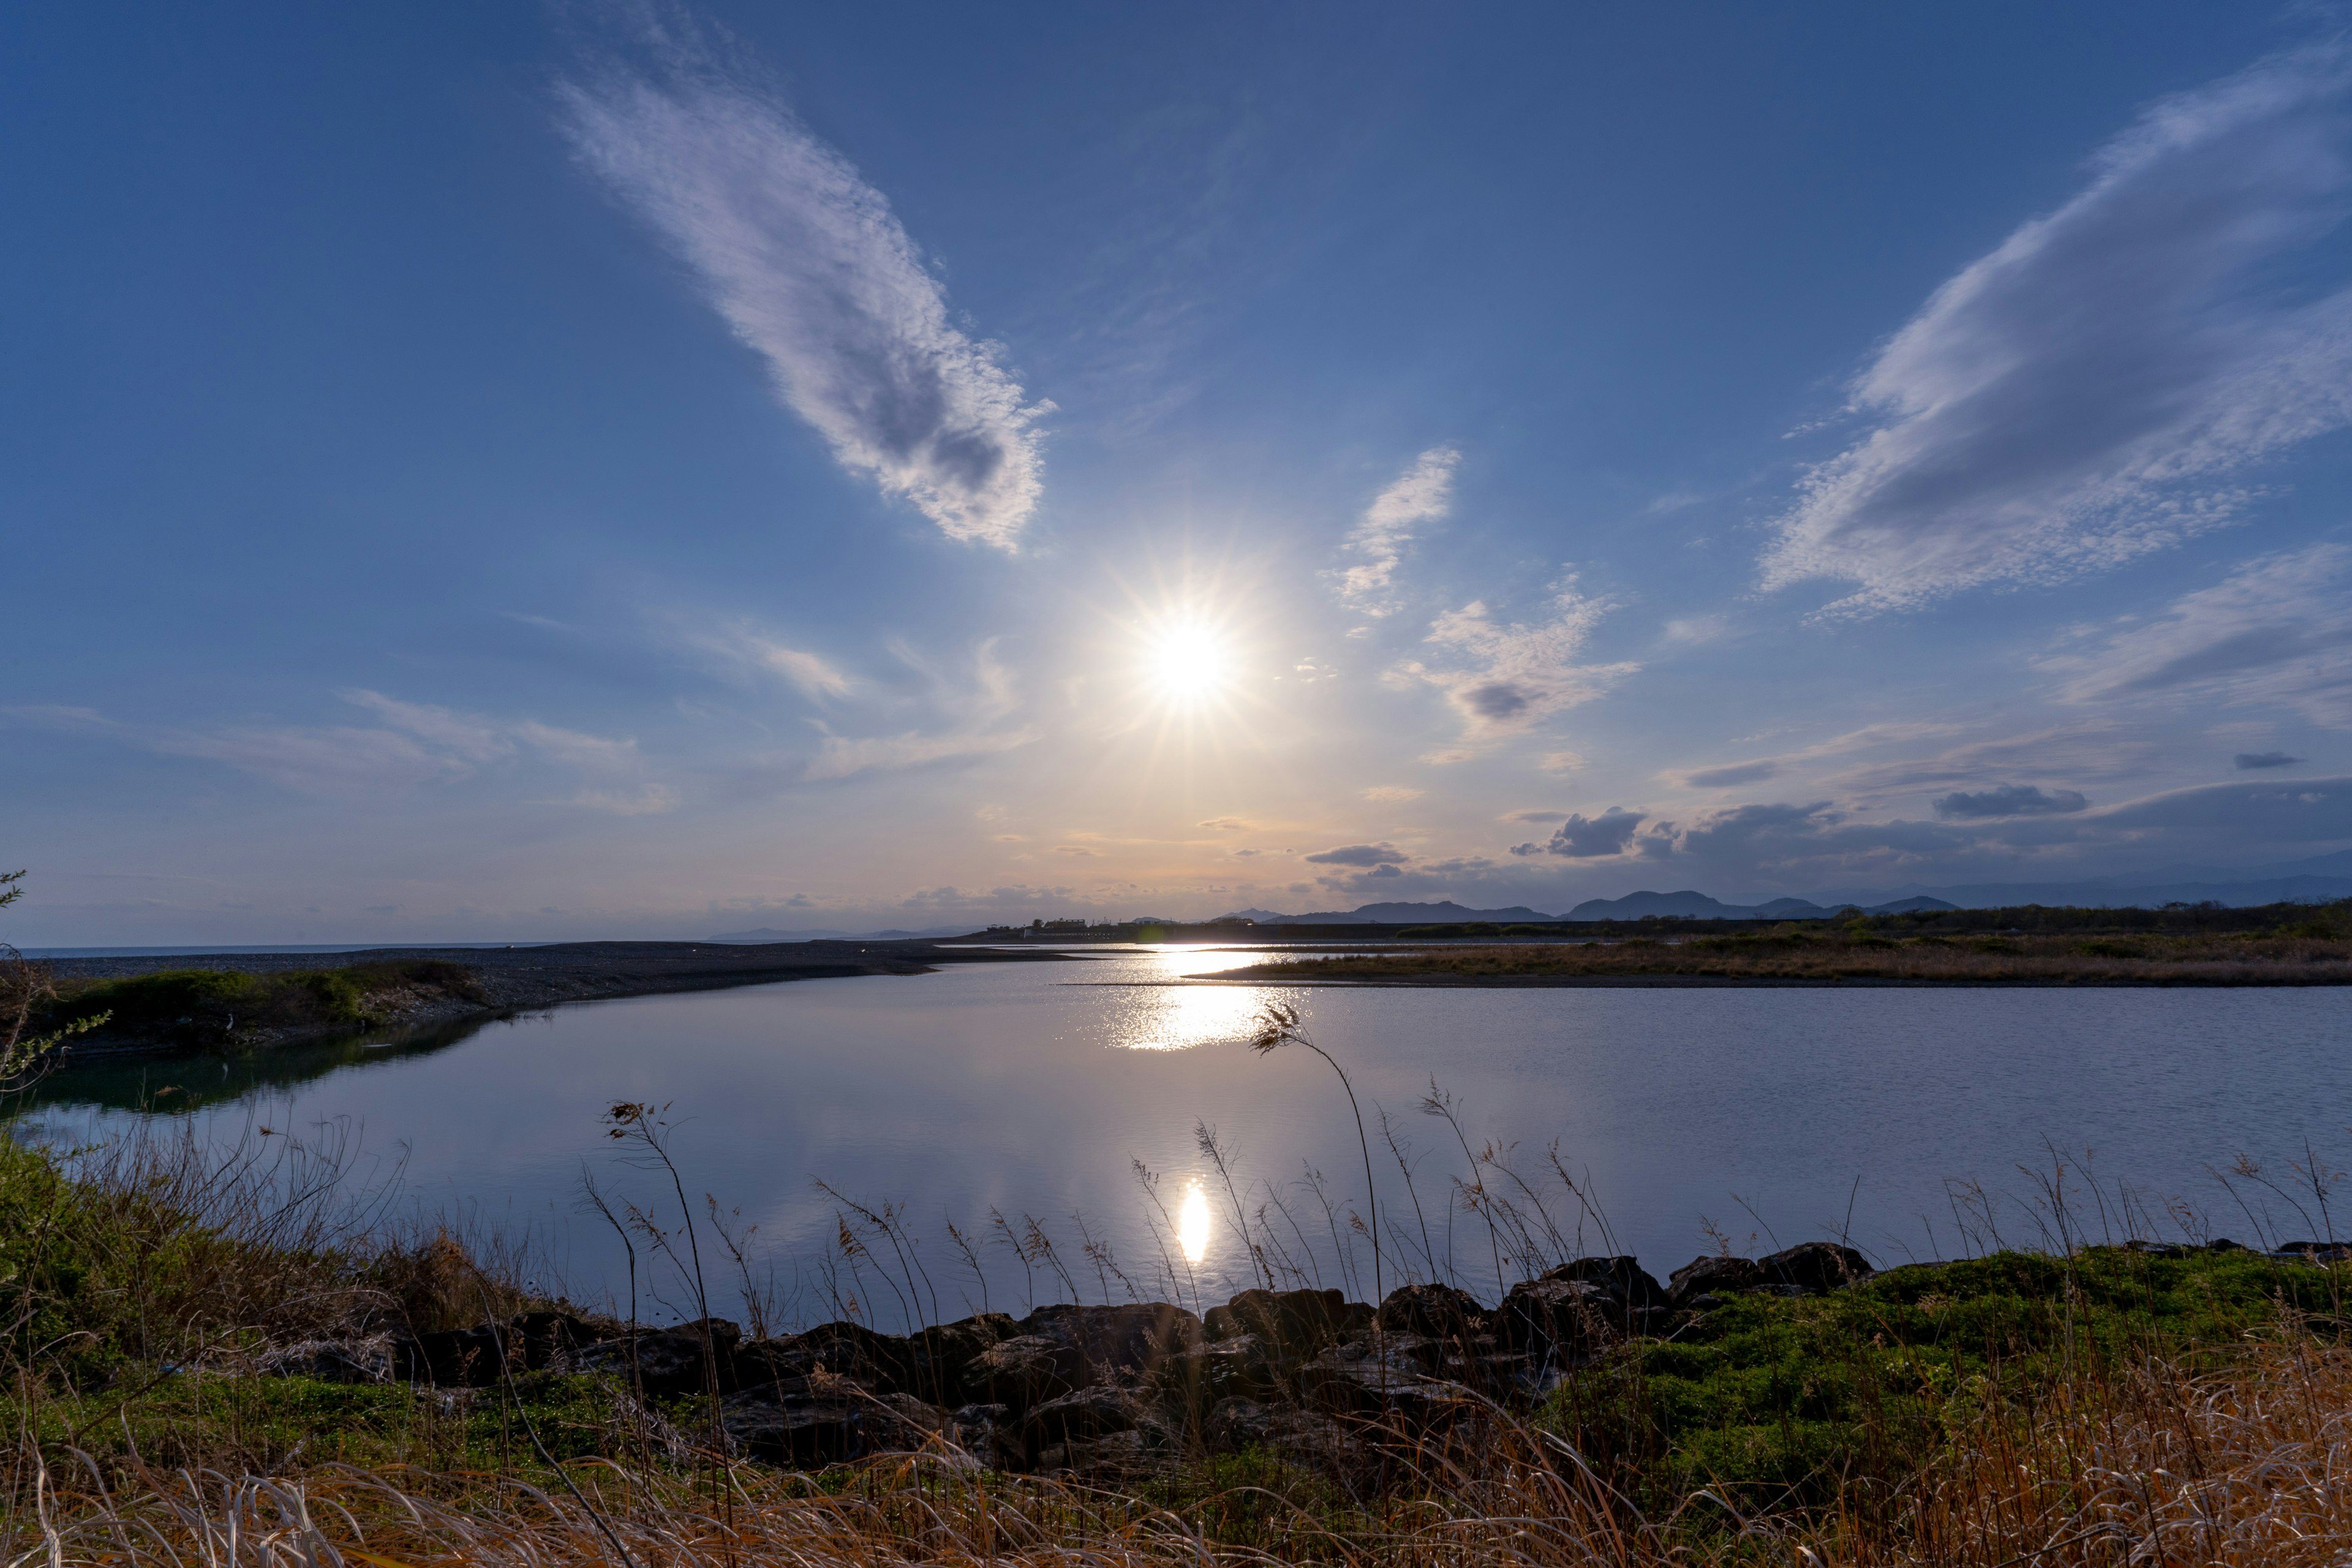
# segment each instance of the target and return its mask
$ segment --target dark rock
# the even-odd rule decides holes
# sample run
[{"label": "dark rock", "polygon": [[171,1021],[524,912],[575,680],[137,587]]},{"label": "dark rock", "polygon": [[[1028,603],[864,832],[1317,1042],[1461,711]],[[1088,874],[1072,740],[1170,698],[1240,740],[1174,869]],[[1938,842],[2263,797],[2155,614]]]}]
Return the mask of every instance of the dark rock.
[{"label": "dark rock", "polygon": [[1300,1390],[1312,1408],[1330,1413],[1396,1418],[1413,1426],[1425,1426],[1447,1417],[1475,1397],[1463,1384],[1430,1374],[1452,1362],[1445,1341],[1400,1331],[1332,1347],[1307,1363],[1300,1370]]},{"label": "dark rock", "polygon": [[1118,1306],[1055,1305],[1037,1309],[1017,1325],[1021,1335],[1043,1337],[1076,1351],[1088,1364],[1108,1373],[1147,1373],[1171,1354],[1201,1348],[1207,1341],[1200,1320],[1188,1310],[1164,1303],[1144,1303]]},{"label": "dark rock", "polygon": [[1541,1278],[1587,1283],[1599,1287],[1622,1303],[1620,1316],[1667,1305],[1667,1291],[1641,1267],[1633,1256],[1581,1258],[1546,1272]]},{"label": "dark rock", "polygon": [[969,1367],[984,1351],[1019,1332],[1015,1321],[1004,1313],[982,1313],[955,1322],[928,1329],[907,1339],[907,1363],[900,1382],[901,1391],[943,1405],[959,1396]]},{"label": "dark rock", "polygon": [[2210,1253],[2223,1253],[2246,1249],[2242,1245],[2226,1237],[2213,1239],[2206,1244],[2204,1250]]},{"label": "dark rock", "polygon": [[[740,1330],[726,1320],[711,1319],[662,1330],[645,1331],[588,1345],[567,1357],[572,1371],[610,1372],[628,1379],[634,1376],[648,1394],[669,1396],[702,1393],[714,1378],[722,1394],[738,1387],[734,1357]],[[716,1363],[706,1366],[706,1334]]]},{"label": "dark rock", "polygon": [[1763,1271],[1754,1260],[1744,1258],[1708,1255],[1699,1257],[1669,1276],[1668,1303],[1679,1309],[1692,1306],[1695,1298],[1703,1295],[1724,1296],[1749,1289],[1764,1282]]},{"label": "dark rock", "polygon": [[747,1388],[722,1400],[720,1420],[731,1446],[739,1452],[793,1466],[824,1466],[877,1453],[911,1451],[948,1433],[951,1424],[947,1413],[904,1394],[870,1394],[836,1381],[821,1380],[816,1384],[769,1384]]},{"label": "dark rock", "polygon": [[963,1377],[963,1392],[969,1402],[1003,1404],[1017,1415],[1093,1381],[1096,1372],[1079,1349],[1041,1334],[1019,1334],[989,1346],[968,1363]]},{"label": "dark rock", "polygon": [[1024,1420],[1024,1430],[1033,1447],[1042,1447],[1138,1428],[1152,1423],[1152,1415],[1143,1399],[1132,1391],[1108,1384],[1099,1384],[1079,1389],[1033,1408]]},{"label": "dark rock", "polygon": [[393,1375],[404,1381],[427,1383],[445,1388],[488,1386],[501,1380],[500,1348],[511,1355],[518,1353],[520,1346],[506,1331],[484,1323],[467,1330],[428,1331],[394,1344]]},{"label": "dark rock", "polygon": [[1152,1434],[1139,1427],[1045,1447],[1037,1454],[1035,1468],[1048,1472],[1069,1472],[1097,1480],[1138,1481],[1157,1468]]},{"label": "dark rock", "polygon": [[1017,1470],[1027,1463],[1017,1424],[1007,1406],[997,1404],[971,1404],[954,1410],[947,1431],[959,1447],[983,1466],[1004,1470]]},{"label": "dark rock", "polygon": [[558,1310],[525,1312],[515,1319],[509,1328],[520,1346],[509,1348],[509,1356],[518,1356],[525,1369],[538,1372],[555,1364],[566,1364],[577,1352],[626,1331],[625,1326],[610,1321],[598,1321]]},{"label": "dark rock", "polygon": [[1377,1321],[1383,1330],[1446,1339],[1465,1338],[1486,1331],[1487,1316],[1474,1298],[1455,1288],[1436,1283],[1403,1286],[1390,1293],[1380,1307]]},{"label": "dark rock", "polygon": [[2198,1249],[2189,1247],[2158,1243],[2135,1237],[2124,1244],[2127,1250],[2155,1258],[2175,1258],[2190,1255]]},{"label": "dark rock", "polygon": [[1243,1334],[1216,1341],[1196,1351],[1185,1352],[1164,1360],[1153,1376],[1156,1383],[1186,1407],[1198,1411],[1232,1397],[1269,1398],[1280,1392],[1286,1383],[1285,1371],[1292,1363],[1278,1356],[1255,1334]]},{"label": "dark rock", "polygon": [[1496,1313],[1498,1340],[1512,1349],[1530,1352],[1563,1364],[1588,1360],[1591,1351],[1610,1339],[1612,1328],[1622,1332],[1627,1321],[1623,1302],[1593,1282],[1549,1275],[1514,1286]]},{"label": "dark rock", "polygon": [[1368,1325],[1372,1314],[1365,1304],[1347,1302],[1339,1289],[1300,1289],[1283,1291],[1255,1289],[1242,1292],[1224,1306],[1210,1309],[1202,1321],[1207,1338],[1213,1343],[1246,1335],[1257,1339],[1273,1355],[1284,1360],[1304,1360]]},{"label": "dark rock", "polygon": [[1836,1289],[1870,1277],[1875,1270],[1856,1249],[1837,1244],[1821,1241],[1804,1243],[1757,1260],[1765,1283],[1796,1288],[1798,1293],[1815,1294]]},{"label": "dark rock", "polygon": [[2314,1262],[2331,1262],[2352,1256],[2352,1244],[2335,1242],[2299,1241],[2282,1244],[2272,1251],[2272,1257]]},{"label": "dark rock", "polygon": [[883,1334],[858,1323],[845,1321],[826,1323],[797,1335],[752,1342],[738,1349],[733,1359],[740,1385],[807,1379],[819,1373],[849,1380],[876,1394],[903,1392],[913,1359],[907,1338]]}]

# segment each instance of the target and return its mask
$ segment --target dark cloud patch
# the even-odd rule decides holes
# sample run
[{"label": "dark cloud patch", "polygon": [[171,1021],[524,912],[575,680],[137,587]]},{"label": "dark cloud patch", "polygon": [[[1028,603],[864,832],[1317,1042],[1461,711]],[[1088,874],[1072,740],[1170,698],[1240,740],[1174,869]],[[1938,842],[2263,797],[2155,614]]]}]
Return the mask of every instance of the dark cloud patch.
[{"label": "dark cloud patch", "polygon": [[1388,844],[1343,846],[1305,856],[1307,861],[1318,864],[1367,868],[1397,865],[1410,858]]},{"label": "dark cloud patch", "polygon": [[1727,787],[1765,781],[1778,775],[1782,769],[1779,761],[1762,760],[1692,772],[1684,776],[1684,782],[1695,787],[1706,788]]},{"label": "dark cloud patch", "polygon": [[1945,819],[1980,819],[2063,815],[2084,811],[2090,804],[2081,793],[2065,790],[2045,792],[2036,786],[2005,785],[1979,792],[1957,792],[1937,798],[1932,804],[1937,817]]},{"label": "dark cloud patch", "polygon": [[1515,846],[1510,853],[1522,857],[1547,854],[1582,859],[1608,858],[1622,853],[1644,818],[1644,814],[1614,807],[1591,819],[1580,814],[1569,815],[1547,843]]},{"label": "dark cloud patch", "polygon": [[2279,751],[2253,753],[2242,752],[2235,755],[2233,762],[2235,768],[2241,771],[2258,771],[2296,765],[2305,760]]},{"label": "dark cloud patch", "polygon": [[1526,711],[1531,705],[1530,696],[1517,686],[1510,682],[1494,681],[1470,687],[1461,692],[1460,699],[1465,707],[1481,718],[1492,721],[1508,720]]}]

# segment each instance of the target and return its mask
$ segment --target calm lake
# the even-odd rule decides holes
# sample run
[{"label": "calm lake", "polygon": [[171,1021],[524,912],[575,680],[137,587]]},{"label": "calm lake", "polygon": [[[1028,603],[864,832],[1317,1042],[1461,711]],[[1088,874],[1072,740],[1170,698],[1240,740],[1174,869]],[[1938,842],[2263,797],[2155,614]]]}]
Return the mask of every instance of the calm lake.
[{"label": "calm lake", "polygon": [[[845,1273],[837,1245],[845,1201],[898,1209],[949,1314],[1066,1293],[1053,1262],[992,1231],[992,1209],[1023,1236],[1033,1219],[1084,1294],[1203,1297],[1250,1282],[1231,1200],[1195,1133],[1213,1126],[1252,1226],[1259,1214],[1300,1269],[1369,1295],[1370,1250],[1359,1235],[1349,1276],[1347,1211],[1363,1209],[1364,1160],[1344,1089],[1327,1063],[1296,1046],[1260,1058],[1238,1042],[1269,994],[1303,1003],[1313,1037],[1349,1070],[1368,1122],[1391,1288],[1403,1272],[1445,1271],[1491,1300],[1496,1247],[1483,1219],[1451,1201],[1469,1165],[1451,1127],[1419,1109],[1435,1083],[1453,1097],[1470,1142],[1500,1144],[1570,1242],[1637,1253],[1658,1276],[1712,1247],[1709,1222],[1744,1251],[1843,1234],[1883,1262],[1963,1250],[1951,1183],[1981,1182],[2004,1237],[2032,1240],[2046,1142],[2092,1160],[2112,1216],[2118,1183],[2140,1188],[2150,1209],[2184,1198],[2217,1233],[2256,1240],[2255,1223],[2214,1174],[2244,1153],[2290,1192],[2307,1153],[2352,1165],[2352,1016],[2340,989],[1261,989],[1179,981],[1254,960],[1247,952],[1167,950],[586,1004],[432,1038],[60,1075],[30,1115],[45,1136],[69,1142],[110,1138],[159,1115],[191,1120],[206,1137],[343,1138],[378,1178],[398,1164],[407,1205],[542,1239],[545,1273],[583,1300],[626,1298],[625,1253],[611,1228],[582,1209],[583,1174],[674,1226],[680,1207],[667,1175],[631,1163],[601,1120],[615,1100],[665,1104],[686,1191],[758,1227],[747,1248],[800,1318],[821,1319],[852,1289],[881,1327],[900,1315],[870,1258]],[[2232,1183],[2280,1240],[2323,1226],[2306,1182],[2304,1217],[2254,1178]],[[1605,1217],[1607,1235],[1546,1164],[1553,1142]],[[1411,1189],[1379,1128],[1386,1111],[1415,1173]],[[972,1235],[981,1278],[953,1250],[949,1221]],[[1137,1178],[1136,1162],[1158,1175],[1156,1202]],[[714,1309],[743,1314],[713,1280]],[[2077,1198],[2096,1239],[2096,1204]]]}]

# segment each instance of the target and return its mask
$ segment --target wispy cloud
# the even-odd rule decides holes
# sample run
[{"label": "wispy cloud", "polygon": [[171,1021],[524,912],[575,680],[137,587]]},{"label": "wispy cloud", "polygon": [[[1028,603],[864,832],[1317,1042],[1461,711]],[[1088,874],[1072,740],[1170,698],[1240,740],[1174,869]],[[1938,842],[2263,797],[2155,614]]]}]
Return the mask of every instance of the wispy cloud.
[{"label": "wispy cloud", "polygon": [[1359,792],[1365,800],[1382,803],[1409,803],[1422,798],[1426,792],[1420,788],[1394,785],[1370,786]]},{"label": "wispy cloud", "polygon": [[1451,510],[1453,475],[1461,456],[1455,447],[1442,446],[1429,449],[1375,499],[1347,539],[1347,550],[1359,559],[1339,573],[1341,598],[1351,607],[1375,617],[1390,614],[1399,607],[1391,595],[1394,574],[1405,548],[1421,524],[1444,519]]},{"label": "wispy cloud", "polygon": [[837,699],[848,696],[854,688],[850,678],[835,664],[815,653],[789,646],[746,620],[698,626],[679,632],[684,641],[737,670],[780,677],[813,699]]},{"label": "wispy cloud", "polygon": [[1412,661],[1399,666],[1392,678],[1403,683],[1423,682],[1441,688],[1464,721],[1466,739],[1481,742],[1525,732],[1554,714],[1600,696],[1640,667],[1631,663],[1583,667],[1574,661],[1593,627],[1613,605],[1579,594],[1572,577],[1555,584],[1549,619],[1531,624],[1498,622],[1482,601],[1440,616],[1424,641],[1444,651],[1443,665]]},{"label": "wispy cloud", "polygon": [[817,755],[806,765],[802,776],[808,781],[837,780],[869,771],[903,769],[997,754],[1029,744],[1040,737],[1036,728],[1007,726],[1015,706],[1011,673],[995,657],[993,641],[982,644],[973,658],[971,685],[963,689],[942,689],[937,693],[940,705],[958,715],[957,721],[942,731],[908,731],[885,735],[858,737],[837,734],[820,724],[824,737]]},{"label": "wispy cloud", "polygon": [[1034,421],[1052,405],[1032,403],[1002,363],[999,345],[972,340],[952,323],[942,288],[882,195],[745,70],[677,39],[667,39],[661,65],[647,69],[609,59],[559,85],[561,123],[586,163],[687,262],[733,332],[766,360],[781,399],[824,437],[841,463],[911,502],[950,537],[1012,547],[1041,491],[1040,437]]},{"label": "wispy cloud", "polygon": [[377,725],[238,726],[214,730],[125,724],[87,709],[29,707],[6,710],[11,716],[43,727],[100,735],[156,754],[219,763],[305,795],[351,799],[402,793],[430,783],[459,780],[527,755],[584,774],[595,782],[554,803],[634,816],[666,811],[678,803],[673,789],[645,778],[645,763],[634,740],[607,738],[530,721],[504,721],[436,705],[409,702],[370,689],[339,692],[340,699],[377,717]]},{"label": "wispy cloud", "polygon": [[2221,584],[2183,595],[2154,618],[2116,632],[2095,649],[2045,660],[2042,668],[2062,678],[2061,700],[2080,703],[2196,695],[2242,706],[2260,703],[2285,707],[2324,725],[2352,727],[2352,599],[2346,595],[2347,574],[2352,574],[2352,549],[2332,542],[2249,561]]},{"label": "wispy cloud", "polygon": [[2344,46],[2329,43],[2276,57],[2208,88],[2159,102],[2095,158],[2090,184],[2054,213],[2029,223],[1943,286],[1856,380],[1851,407],[1884,422],[1809,476],[1762,564],[1767,587],[1822,577],[1857,585],[1834,609],[1851,614],[1904,607],[1981,584],[2046,581],[2126,560],[2231,520],[2253,493],[2222,476],[2352,419],[2352,289],[2291,301],[2275,286],[2277,265],[2326,235],[2344,217],[2352,186],[2346,98],[2352,69]]}]

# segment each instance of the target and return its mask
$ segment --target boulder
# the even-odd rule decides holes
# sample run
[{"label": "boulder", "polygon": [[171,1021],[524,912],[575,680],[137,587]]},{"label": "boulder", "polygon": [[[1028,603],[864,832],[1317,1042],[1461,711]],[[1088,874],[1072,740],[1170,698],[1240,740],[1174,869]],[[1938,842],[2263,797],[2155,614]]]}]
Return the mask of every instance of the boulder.
[{"label": "boulder", "polygon": [[1444,1339],[1465,1338],[1483,1332],[1486,1327],[1486,1314],[1475,1299],[1456,1288],[1441,1284],[1407,1285],[1391,1292],[1379,1308],[1377,1321],[1383,1330]]},{"label": "boulder", "polygon": [[1153,1374],[1153,1381],[1180,1404],[1198,1413],[1228,1397],[1271,1398],[1282,1391],[1297,1362],[1277,1356],[1256,1334],[1243,1334],[1213,1342],[1199,1350],[1181,1352],[1164,1361]]},{"label": "boulder", "polygon": [[1042,1334],[1022,1334],[1000,1341],[975,1356],[965,1367],[961,1389],[967,1402],[1003,1405],[1017,1415],[1094,1381],[1096,1371],[1078,1348]]},{"label": "boulder", "polygon": [[399,1342],[385,1334],[361,1340],[310,1341],[268,1351],[259,1358],[262,1370],[270,1374],[306,1377],[327,1382],[348,1384],[384,1383],[394,1376],[395,1351]]},{"label": "boulder", "polygon": [[[570,1369],[582,1372],[607,1372],[639,1382],[648,1394],[672,1396],[704,1392],[714,1379],[722,1394],[737,1389],[735,1353],[740,1331],[733,1322],[713,1318],[663,1330],[646,1331],[599,1342],[569,1354]],[[706,1368],[706,1336],[716,1364]]]},{"label": "boulder", "polygon": [[1076,1390],[1036,1406],[1028,1412],[1023,1423],[1024,1433],[1033,1449],[1157,1425],[1154,1414],[1137,1393],[1109,1384],[1097,1384]]},{"label": "boulder", "polygon": [[510,1333],[487,1323],[465,1330],[429,1331],[393,1343],[393,1375],[406,1382],[427,1383],[443,1388],[486,1387],[501,1381],[500,1348],[510,1356],[518,1356],[520,1347]]},{"label": "boulder", "polygon": [[1588,1283],[1600,1288],[1622,1303],[1627,1314],[1666,1306],[1667,1291],[1640,1266],[1634,1256],[1582,1258],[1546,1272],[1541,1278]]},{"label": "boulder", "polygon": [[1461,1383],[1432,1374],[1455,1363],[1445,1340],[1397,1331],[1331,1347],[1300,1368],[1300,1390],[1311,1408],[1333,1414],[1400,1419],[1411,1426],[1423,1426],[1450,1415],[1457,1407],[1476,1399]]},{"label": "boulder", "polygon": [[1118,1306],[1053,1305],[1035,1310],[1017,1325],[1020,1335],[1042,1337],[1076,1351],[1088,1364],[1106,1373],[1146,1373],[1171,1354],[1202,1347],[1207,1340],[1200,1320],[1188,1310],[1165,1303],[1141,1303]]},{"label": "boulder", "polygon": [[1622,1331],[1627,1315],[1622,1301],[1596,1283],[1549,1274],[1538,1279],[1522,1282],[1512,1289],[1495,1315],[1498,1339],[1508,1348],[1529,1352],[1558,1364],[1581,1364],[1595,1348],[1608,1341],[1612,1328]]},{"label": "boulder", "polygon": [[1737,1257],[1709,1255],[1698,1257],[1669,1277],[1668,1302],[1676,1309],[1689,1308],[1699,1296],[1720,1297],[1756,1288],[1764,1282],[1763,1272],[1754,1260]]},{"label": "boulder", "polygon": [[1236,1452],[1251,1448],[1263,1449],[1288,1461],[1328,1468],[1353,1450],[1348,1426],[1332,1416],[1296,1406],[1235,1397],[1222,1401],[1213,1408],[1200,1429],[1207,1445],[1213,1452]]},{"label": "boulder", "polygon": [[908,1339],[883,1334],[855,1321],[831,1321],[796,1335],[761,1340],[742,1345],[735,1353],[736,1376],[740,1385],[808,1379],[820,1373],[848,1380],[876,1394],[903,1392],[912,1361]]},{"label": "boulder", "polygon": [[821,1467],[878,1453],[912,1451],[947,1434],[951,1425],[949,1414],[904,1394],[869,1394],[840,1383],[822,1380],[817,1384],[753,1385],[723,1399],[719,1417],[730,1446],[738,1452],[787,1465]]},{"label": "boulder", "polygon": [[1241,1292],[1224,1306],[1210,1309],[1202,1320],[1206,1336],[1213,1344],[1247,1335],[1255,1339],[1272,1354],[1283,1360],[1304,1360],[1369,1325],[1372,1310],[1361,1303],[1348,1303],[1338,1289],[1300,1289],[1282,1291],[1255,1289]]},{"label": "boulder", "polygon": [[509,1327],[519,1343],[520,1360],[525,1368],[534,1372],[569,1363],[570,1358],[583,1349],[625,1332],[625,1326],[613,1321],[583,1318],[570,1312],[551,1310],[520,1313]]},{"label": "boulder", "polygon": [[1875,1270],[1856,1249],[1832,1243],[1820,1241],[1804,1243],[1757,1260],[1764,1284],[1791,1288],[1798,1293],[1817,1295],[1869,1278]]}]

